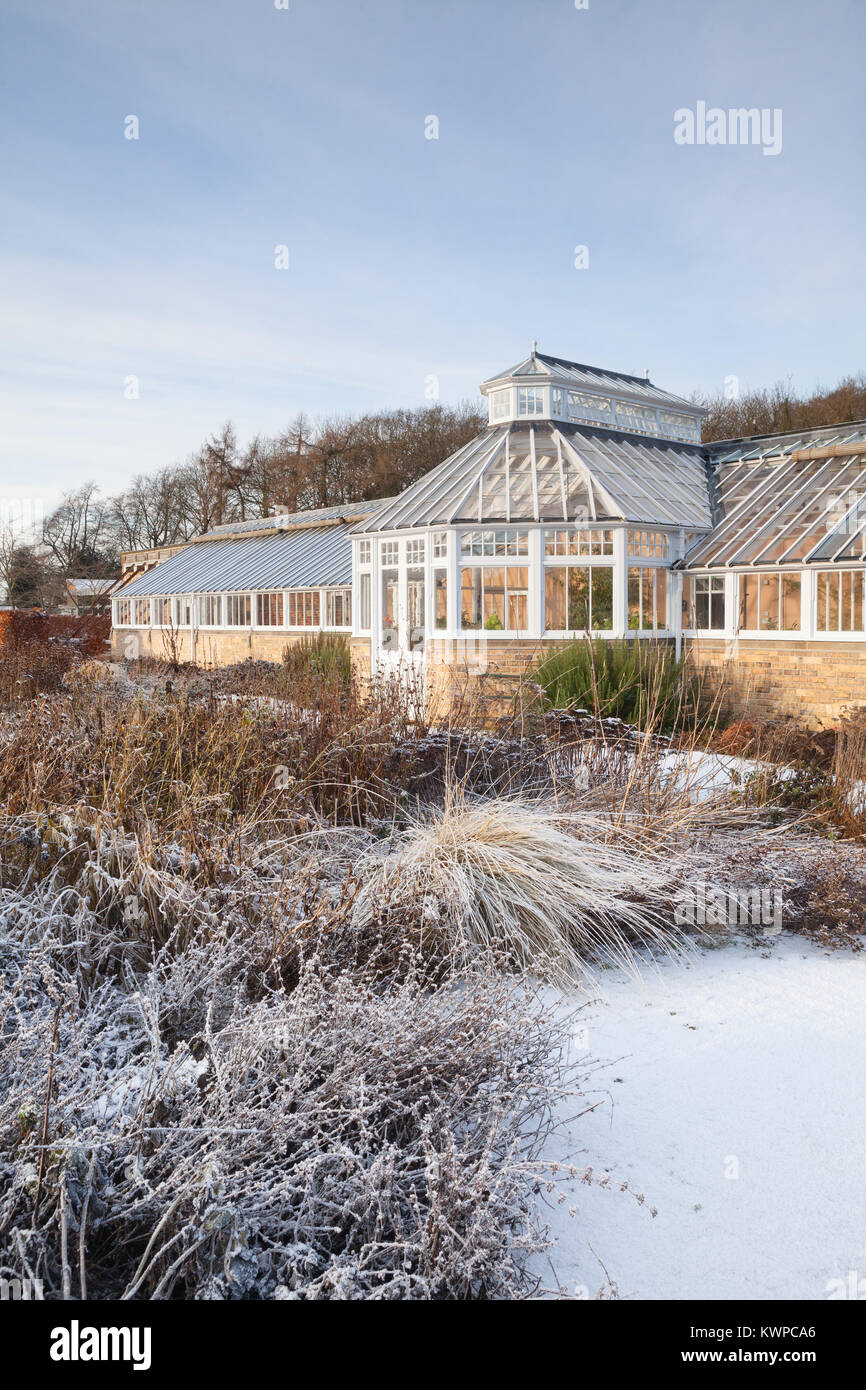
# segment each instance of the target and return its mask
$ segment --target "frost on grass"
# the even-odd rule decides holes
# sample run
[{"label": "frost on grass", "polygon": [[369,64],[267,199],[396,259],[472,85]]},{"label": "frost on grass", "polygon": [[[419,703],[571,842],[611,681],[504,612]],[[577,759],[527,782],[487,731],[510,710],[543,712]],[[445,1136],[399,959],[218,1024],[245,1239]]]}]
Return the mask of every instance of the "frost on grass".
[{"label": "frost on grass", "polygon": [[480,958],[528,971],[566,987],[591,976],[599,961],[612,958],[630,965],[636,944],[673,945],[673,934],[665,929],[658,907],[665,878],[652,856],[639,854],[622,831],[612,843],[609,825],[591,816],[564,812],[553,803],[492,799],[468,801],[458,796],[416,818],[388,842],[385,853],[369,854],[357,868],[361,886],[353,908],[353,920],[364,923],[395,912],[411,920],[428,954],[432,949],[463,966]]},{"label": "frost on grass", "polygon": [[99,921],[72,888],[58,898],[20,890],[4,890],[0,920],[0,1027],[0,1276],[42,1279],[46,1297],[133,1298],[447,1299],[521,1297],[534,1291],[526,1260],[546,1247],[534,1196],[555,1108],[568,1086],[562,1019],[554,1024],[526,985],[476,972],[435,991],[409,958],[397,975],[384,976],[372,959],[365,970],[335,970],[315,953],[299,963],[290,987],[239,967],[245,944],[231,933],[198,928],[182,943],[157,947],[146,970],[121,957],[114,966],[91,950]]}]

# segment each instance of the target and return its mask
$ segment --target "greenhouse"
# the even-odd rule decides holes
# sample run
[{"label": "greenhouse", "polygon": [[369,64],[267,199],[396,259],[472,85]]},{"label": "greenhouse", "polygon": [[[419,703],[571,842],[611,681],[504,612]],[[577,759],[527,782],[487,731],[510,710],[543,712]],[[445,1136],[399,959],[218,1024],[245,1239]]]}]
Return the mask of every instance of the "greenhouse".
[{"label": "greenhouse", "polygon": [[[369,673],[406,671],[425,681],[436,667],[519,674],[543,646],[585,636],[667,641],[691,652],[697,665],[717,665],[770,689],[770,666],[809,703],[823,643],[843,643],[835,695],[851,699],[860,693],[861,642],[866,640],[866,428],[863,424],[701,445],[701,408],[640,378],[544,355],[534,347],[529,357],[480,386],[490,413],[485,431],[396,497],[238,523],[211,530],[127,584],[113,601],[116,648],[156,653],[179,633],[186,655],[207,665],[278,653],[287,643],[314,631],[344,632],[350,639],[357,667]],[[835,696],[823,689],[814,702],[828,710]]]}]

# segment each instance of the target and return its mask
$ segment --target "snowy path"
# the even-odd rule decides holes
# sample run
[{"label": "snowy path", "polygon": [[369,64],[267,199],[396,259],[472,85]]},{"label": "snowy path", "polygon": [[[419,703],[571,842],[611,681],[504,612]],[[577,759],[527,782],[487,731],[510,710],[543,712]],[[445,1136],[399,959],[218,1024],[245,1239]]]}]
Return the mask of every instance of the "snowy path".
[{"label": "snowy path", "polygon": [[[579,1165],[627,1182],[648,1201],[642,1209],[629,1194],[568,1183],[568,1203],[548,1215],[558,1248],[552,1254],[558,1280],[572,1292],[583,1284],[592,1298],[606,1281],[598,1256],[622,1298],[825,1299],[828,1282],[856,1271],[866,1291],[866,954],[828,953],[801,938],[783,936],[772,944],[770,957],[739,942],[700,952],[685,963],[666,962],[636,981],[616,971],[602,976],[606,1000],[583,1013],[589,1056],[613,1063],[594,1079],[610,1099],[572,1127],[571,1145],[563,1135],[551,1157],[571,1155]],[[540,1261],[537,1271],[549,1286],[550,1270]]]}]

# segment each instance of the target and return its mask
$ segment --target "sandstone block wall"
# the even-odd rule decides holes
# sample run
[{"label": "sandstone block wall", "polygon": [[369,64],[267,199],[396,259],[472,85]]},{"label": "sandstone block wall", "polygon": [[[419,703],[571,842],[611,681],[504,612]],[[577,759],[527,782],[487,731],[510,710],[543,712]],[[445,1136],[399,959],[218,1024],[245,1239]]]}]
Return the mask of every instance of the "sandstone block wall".
[{"label": "sandstone block wall", "polygon": [[847,707],[866,706],[866,643],[743,639],[725,640],[704,638],[685,641],[687,653],[696,670],[704,672],[710,688],[720,693],[720,701],[726,712],[770,718],[791,717],[809,727],[819,728],[836,722]]}]

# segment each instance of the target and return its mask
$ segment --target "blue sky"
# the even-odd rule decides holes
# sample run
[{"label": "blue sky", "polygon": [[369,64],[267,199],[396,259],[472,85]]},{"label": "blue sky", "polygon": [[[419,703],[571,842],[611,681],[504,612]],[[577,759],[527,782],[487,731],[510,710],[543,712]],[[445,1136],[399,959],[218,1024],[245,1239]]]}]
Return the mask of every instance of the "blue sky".
[{"label": "blue sky", "polygon": [[[719,389],[731,374],[745,387],[789,378],[804,389],[864,368],[864,166],[866,9],[861,0],[655,0],[591,0],[583,11],[570,0],[293,0],[281,11],[269,0],[123,0],[75,5],[4,0],[0,81],[4,174],[0,184],[3,302],[0,494],[55,500],[61,490],[90,477],[112,492],[134,475],[181,459],[228,417],[245,437],[282,428],[301,407],[315,414],[422,403],[430,375],[447,402],[475,393],[478,382],[526,354],[533,336],[542,350],[634,373],[649,367],[654,382],[678,393]],[[682,146],[673,142],[674,112],[703,100],[710,106],[782,109],[783,144],[775,158],[755,146]],[[124,139],[126,116],[139,117],[139,140]],[[589,269],[574,269],[576,245],[589,247]],[[277,245],[289,246],[289,270],[273,266]],[[424,138],[428,115],[439,118],[439,139]],[[123,397],[128,377],[139,379],[139,399]]]}]

